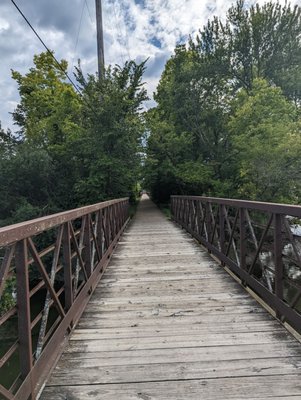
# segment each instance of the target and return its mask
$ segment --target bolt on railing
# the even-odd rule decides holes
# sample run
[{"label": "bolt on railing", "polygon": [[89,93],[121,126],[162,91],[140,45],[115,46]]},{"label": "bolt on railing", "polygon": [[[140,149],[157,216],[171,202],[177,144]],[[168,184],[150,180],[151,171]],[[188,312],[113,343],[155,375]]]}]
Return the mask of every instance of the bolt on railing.
[{"label": "bolt on railing", "polygon": [[174,221],[178,223],[203,245],[220,261],[223,266],[227,266],[241,281],[246,286],[253,290],[262,300],[274,310],[276,315],[282,322],[287,321],[296,331],[301,332],[301,206],[279,204],[193,196],[171,196],[171,210]]},{"label": "bolt on railing", "polygon": [[60,355],[65,341],[84,309],[108,263],[114,248],[129,219],[129,202],[127,198],[108,201],[6,227],[0,229],[0,399],[11,400],[19,400],[36,399],[51,369]]}]

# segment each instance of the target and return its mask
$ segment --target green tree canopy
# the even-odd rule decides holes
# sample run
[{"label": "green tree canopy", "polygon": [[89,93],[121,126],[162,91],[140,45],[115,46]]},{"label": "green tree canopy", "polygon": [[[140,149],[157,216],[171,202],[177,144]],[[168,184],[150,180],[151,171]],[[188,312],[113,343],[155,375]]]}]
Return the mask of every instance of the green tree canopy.
[{"label": "green tree canopy", "polygon": [[147,99],[146,91],[143,86],[142,78],[145,68],[145,62],[139,65],[132,61],[127,63],[122,67],[117,66],[113,68],[109,67],[106,71],[104,76],[99,80],[92,74],[85,78],[80,69],[78,69],[78,80],[82,88],[85,102],[83,104],[83,134],[78,144],[81,150],[77,151],[82,167],[82,174],[80,179],[76,184],[76,193],[81,204],[90,201],[99,201],[103,199],[130,195],[133,191],[138,181],[141,165],[141,141],[144,131],[144,125],[141,110],[142,102]]},{"label": "green tree canopy", "polygon": [[234,143],[233,147],[237,155],[240,179],[238,190],[240,197],[259,200],[287,202],[288,200],[299,203],[301,166],[300,154],[301,150],[301,124],[297,117],[296,109],[283,95],[281,89],[269,86],[266,81],[257,79],[253,83],[253,89],[248,93],[243,89],[235,99],[234,113],[229,123],[229,128]]},{"label": "green tree canopy", "polygon": [[[298,113],[301,97],[301,8],[269,1],[262,6],[257,4],[249,8],[244,0],[239,0],[229,10],[225,20],[215,17],[208,21],[195,40],[190,39],[187,45],[177,46],[174,54],[167,62],[156,92],[157,107],[148,114],[148,141],[146,167],[146,182],[158,201],[166,201],[171,193],[200,194],[228,197],[246,197],[267,200],[297,201],[299,190],[297,179],[299,171],[293,148],[289,150],[289,144],[295,143],[298,150]],[[276,166],[269,162],[258,171],[257,181],[265,180],[264,170],[270,181],[270,189],[260,188],[254,181],[256,167],[251,174],[251,163],[258,165],[260,142],[263,152],[268,152],[269,146],[275,146],[270,152],[271,160],[282,154],[282,161]],[[251,126],[263,132],[249,139]],[[281,186],[283,181],[290,182],[282,192],[276,190],[276,185]],[[251,181],[258,189],[251,189]],[[248,149],[248,143],[252,143],[252,149]],[[238,143],[246,143],[245,148]],[[280,174],[277,169],[285,171]]]}]

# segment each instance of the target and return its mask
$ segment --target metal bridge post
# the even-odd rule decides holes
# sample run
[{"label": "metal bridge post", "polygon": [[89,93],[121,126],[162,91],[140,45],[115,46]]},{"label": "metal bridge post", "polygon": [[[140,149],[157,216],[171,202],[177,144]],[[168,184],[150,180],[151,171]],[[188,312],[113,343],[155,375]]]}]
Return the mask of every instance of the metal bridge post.
[{"label": "metal bridge post", "polygon": [[28,256],[27,239],[23,239],[17,243],[16,248],[15,260],[16,264],[17,294],[18,320],[19,342],[19,348],[20,366],[21,378],[25,379],[32,369],[33,364],[32,349],[31,326],[30,299],[29,277],[28,266]]},{"label": "metal bridge post", "polygon": [[70,229],[69,222],[68,222],[64,224],[63,240],[62,238],[63,246],[64,271],[64,279],[65,301],[65,309],[68,310],[71,308],[73,301],[72,278],[71,252],[70,237]]},{"label": "metal bridge post", "polygon": [[240,266],[244,271],[246,268],[246,224],[245,226],[246,220],[246,213],[244,208],[240,208],[239,213],[240,225],[239,230],[240,228]]},{"label": "metal bridge post", "polygon": [[[274,214],[274,253],[275,275],[275,294],[278,299],[283,300],[283,278],[284,276],[283,272],[282,249],[282,236],[281,215],[279,214]],[[276,314],[279,319],[283,316],[276,309]]]},{"label": "metal bridge post", "polygon": [[225,254],[225,216],[224,205],[220,204],[219,207],[219,235],[220,245],[221,249],[220,249],[222,254]]}]

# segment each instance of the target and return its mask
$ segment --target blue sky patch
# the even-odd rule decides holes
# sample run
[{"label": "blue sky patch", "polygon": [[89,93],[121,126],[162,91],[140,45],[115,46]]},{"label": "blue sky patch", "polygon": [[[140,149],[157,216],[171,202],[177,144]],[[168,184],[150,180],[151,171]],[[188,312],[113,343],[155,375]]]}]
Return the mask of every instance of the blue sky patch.
[{"label": "blue sky patch", "polygon": [[149,42],[155,46],[155,47],[160,48],[162,47],[161,41],[156,37],[152,37],[154,38],[151,38]]}]

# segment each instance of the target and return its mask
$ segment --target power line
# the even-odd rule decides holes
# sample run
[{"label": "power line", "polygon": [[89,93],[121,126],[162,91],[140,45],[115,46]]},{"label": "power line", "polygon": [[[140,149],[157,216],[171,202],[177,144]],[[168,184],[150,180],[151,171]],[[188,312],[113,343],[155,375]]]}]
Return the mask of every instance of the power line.
[{"label": "power line", "polygon": [[73,53],[73,56],[71,64],[71,70],[73,67],[73,65],[75,57],[78,44],[79,38],[82,22],[84,9],[86,0],[84,0],[83,3],[80,19],[78,31],[76,37],[76,41]]},{"label": "power line", "polygon": [[54,60],[57,65],[67,78],[74,88],[80,95],[81,93],[81,92],[77,86],[74,83],[68,74],[61,65],[59,61],[56,58],[53,53],[47,46],[40,36],[26,17],[14,0],[11,0],[11,1],[23,18],[34,33],[38,39],[44,47]]},{"label": "power line", "polygon": [[88,5],[87,0],[83,0],[85,1],[85,3],[90,19],[90,20],[93,25],[94,22],[92,18],[90,10]]},{"label": "power line", "polygon": [[77,92],[78,92],[85,104],[90,108],[93,113],[97,116],[96,112],[92,106],[89,101],[84,98],[80,90],[74,83],[68,74],[63,68],[60,63],[56,58],[53,53],[47,46],[29,21],[24,14],[17,5],[14,0],[11,0],[11,1],[23,18],[37,37],[44,47],[54,60],[57,65],[67,78],[76,91]]}]

